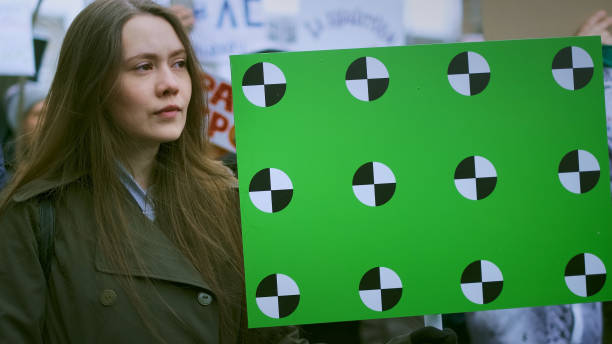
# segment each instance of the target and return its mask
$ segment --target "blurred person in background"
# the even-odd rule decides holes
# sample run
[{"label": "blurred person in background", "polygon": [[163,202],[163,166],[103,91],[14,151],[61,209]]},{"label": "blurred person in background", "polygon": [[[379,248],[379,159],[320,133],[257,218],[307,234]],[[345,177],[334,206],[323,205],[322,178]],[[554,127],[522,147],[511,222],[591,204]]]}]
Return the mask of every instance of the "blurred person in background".
[{"label": "blurred person in background", "polygon": [[19,109],[20,96],[18,84],[8,90],[6,96],[7,111],[6,112],[6,119],[13,136],[13,149],[15,153],[15,157],[6,159],[10,170],[14,170],[17,162],[24,159],[26,154],[33,142],[33,135],[43,109],[43,105],[48,91],[48,86],[29,81],[24,84],[23,90],[22,109]]}]

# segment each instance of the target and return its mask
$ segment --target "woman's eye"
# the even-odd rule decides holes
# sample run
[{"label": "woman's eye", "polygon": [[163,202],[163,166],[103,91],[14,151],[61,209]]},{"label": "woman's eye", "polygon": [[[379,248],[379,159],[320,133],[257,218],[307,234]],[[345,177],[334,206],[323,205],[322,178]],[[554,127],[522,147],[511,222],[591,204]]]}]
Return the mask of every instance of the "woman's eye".
[{"label": "woman's eye", "polygon": [[152,65],[149,63],[143,63],[145,64],[140,64],[135,67],[136,70],[141,71],[151,70],[152,69]]},{"label": "woman's eye", "polygon": [[174,66],[177,68],[185,68],[186,66],[186,61],[184,60],[180,60],[176,62],[175,62]]}]

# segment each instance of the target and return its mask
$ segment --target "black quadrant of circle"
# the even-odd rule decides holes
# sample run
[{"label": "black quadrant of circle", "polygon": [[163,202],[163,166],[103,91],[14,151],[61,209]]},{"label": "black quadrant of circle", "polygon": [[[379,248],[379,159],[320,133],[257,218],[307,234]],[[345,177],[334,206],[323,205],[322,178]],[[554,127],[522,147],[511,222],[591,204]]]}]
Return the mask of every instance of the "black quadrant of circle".
[{"label": "black quadrant of circle", "polygon": [[355,60],[348,68],[345,76],[346,80],[360,80],[367,79],[367,72],[366,57],[362,57]]},{"label": "black quadrant of circle", "polygon": [[460,74],[468,74],[469,72],[468,56],[468,52],[462,52],[454,57],[449,65],[448,69],[448,73],[449,75]]},{"label": "black quadrant of circle", "polygon": [[374,184],[374,173],[373,162],[369,162],[364,164],[358,168],[354,175],[352,185],[365,185]]},{"label": "black quadrant of circle", "polygon": [[261,170],[255,174],[250,183],[249,188],[249,192],[264,191],[271,191],[271,181],[270,168],[266,168]]},{"label": "black quadrant of circle", "polygon": [[462,284],[467,283],[477,283],[482,282],[482,276],[481,261],[475,261],[468,265],[465,269],[461,277],[461,282]]},{"label": "black quadrant of circle", "polygon": [[586,267],[585,254],[578,254],[571,259],[568,263],[565,270],[565,277],[576,276],[585,276],[587,297],[593,296],[597,293],[602,289],[604,285],[606,280],[607,274],[594,274],[586,275]]},{"label": "black quadrant of circle", "polygon": [[475,159],[474,155],[464,159],[460,163],[455,170],[454,179],[467,179],[476,177],[475,164]]},{"label": "black quadrant of circle", "polygon": [[299,304],[300,295],[289,295],[285,296],[278,296],[279,312],[279,317],[282,318],[287,316],[294,312]]},{"label": "black quadrant of circle", "polygon": [[265,297],[278,296],[278,291],[277,276],[275,273],[264,278],[259,284],[256,291],[256,297]]},{"label": "black quadrant of circle", "polygon": [[577,68],[573,67],[572,47],[569,46],[562,49],[557,53],[553,59],[552,69],[572,69],[574,87],[574,91],[580,89],[587,85],[591,79],[593,75],[594,69],[593,67],[581,67]]},{"label": "black quadrant of circle", "polygon": [[495,300],[500,295],[503,288],[503,281],[489,281],[483,282],[482,271],[482,261],[478,260],[468,265],[464,270],[461,277],[461,284],[470,283],[480,283],[482,286],[483,305],[489,303]]},{"label": "black quadrant of circle", "polygon": [[470,92],[470,96],[479,94],[486,88],[490,80],[490,73],[469,73],[469,67],[468,52],[462,52],[457,55],[452,59],[450,63],[447,71],[448,75],[463,75],[467,74],[469,78]]},{"label": "black quadrant of circle", "polygon": [[360,291],[373,290],[381,290],[381,299],[382,311],[388,310],[394,307],[399,301],[401,299],[403,288],[394,288],[382,289],[381,285],[381,281],[380,266],[372,269],[365,273],[360,282],[359,289]]},{"label": "black quadrant of circle", "polygon": [[263,63],[261,62],[255,64],[248,68],[243,77],[242,86],[251,86],[264,85],[264,78]]},{"label": "black quadrant of circle", "polygon": [[286,90],[286,84],[273,84],[264,86],[265,92],[265,97],[266,107],[274,105],[280,101],[284,95]]},{"label": "black quadrant of circle", "polygon": [[503,288],[503,281],[495,281],[493,282],[483,282],[483,303],[486,304],[491,302],[495,300],[500,295]]},{"label": "black quadrant of circle", "polygon": [[293,194],[293,190],[273,190],[271,191],[272,195],[272,210],[273,212],[277,212],[284,209],[290,202],[292,198]]},{"label": "black quadrant of circle", "polygon": [[553,59],[552,69],[568,69],[573,67],[573,63],[571,47],[570,48],[569,46],[562,49],[557,53]]},{"label": "black quadrant of circle", "polygon": [[585,193],[593,189],[597,184],[599,180],[600,176],[600,171],[580,171],[579,166],[579,154],[578,150],[573,150],[565,155],[562,159],[559,166],[559,173],[579,173],[580,193]]},{"label": "black quadrant of circle", "polygon": [[384,94],[388,87],[389,83],[389,79],[387,78],[381,78],[377,79],[368,79],[368,93],[369,99],[370,101],[375,100],[379,98]]}]

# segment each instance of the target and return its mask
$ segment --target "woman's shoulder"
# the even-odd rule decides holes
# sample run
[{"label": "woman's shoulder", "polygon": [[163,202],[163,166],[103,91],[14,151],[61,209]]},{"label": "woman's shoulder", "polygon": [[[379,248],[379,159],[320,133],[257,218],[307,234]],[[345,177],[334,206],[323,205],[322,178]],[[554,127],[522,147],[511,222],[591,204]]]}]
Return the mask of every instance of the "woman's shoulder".
[{"label": "woman's shoulder", "polygon": [[40,198],[44,195],[52,194],[56,191],[66,189],[71,186],[76,185],[82,185],[85,178],[83,174],[75,174],[75,175],[59,177],[39,178],[31,181],[18,188],[12,196],[11,201],[18,203],[29,201]]}]

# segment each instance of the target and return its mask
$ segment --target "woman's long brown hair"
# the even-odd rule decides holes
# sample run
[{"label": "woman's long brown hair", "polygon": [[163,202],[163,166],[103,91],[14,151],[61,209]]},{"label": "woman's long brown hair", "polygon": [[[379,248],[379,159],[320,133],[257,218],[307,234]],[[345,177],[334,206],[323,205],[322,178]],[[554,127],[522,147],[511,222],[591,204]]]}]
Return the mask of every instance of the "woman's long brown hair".
[{"label": "woman's long brown hair", "polygon": [[[206,157],[207,143],[205,136],[206,110],[205,92],[201,76],[201,70],[188,37],[177,18],[163,8],[150,1],[136,0],[97,0],[87,7],[75,18],[66,35],[61,50],[57,69],[36,134],[36,139],[28,157],[20,164],[11,183],[3,193],[0,209],[4,209],[17,190],[33,180],[59,178],[85,174],[92,194],[98,240],[107,259],[127,275],[127,293],[136,301],[141,316],[154,335],[158,337],[144,302],[140,301],[128,272],[127,259],[140,260],[131,243],[128,216],[120,205],[125,203],[127,194],[116,173],[116,161],[123,161],[130,143],[126,135],[114,124],[108,111],[110,100],[118,88],[117,81],[122,55],[121,35],[124,24],[135,15],[148,14],[161,17],[171,24],[185,49],[187,68],[191,77],[192,95],[188,108],[185,128],[178,140],[161,144],[153,171],[153,195],[158,225],[196,268],[214,291],[220,310],[220,334],[221,342],[236,335],[239,329],[243,283],[242,263],[237,194],[231,189],[235,181],[227,169],[218,162]],[[180,310],[172,310],[181,325]]]}]

